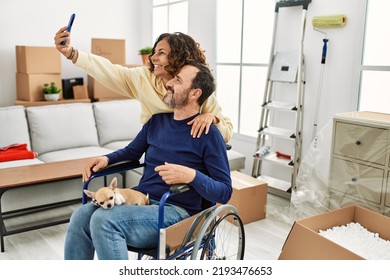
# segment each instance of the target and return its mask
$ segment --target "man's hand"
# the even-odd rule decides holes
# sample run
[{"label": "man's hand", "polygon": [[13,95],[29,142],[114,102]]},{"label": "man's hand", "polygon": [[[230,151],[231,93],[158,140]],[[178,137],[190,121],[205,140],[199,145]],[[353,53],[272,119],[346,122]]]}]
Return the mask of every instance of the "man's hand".
[{"label": "man's hand", "polygon": [[162,178],[165,183],[171,185],[184,183],[187,184],[193,181],[197,172],[193,169],[185,166],[175,164],[165,163],[164,165],[156,166],[155,170]]},{"label": "man's hand", "polygon": [[189,122],[188,121],[188,125],[192,125],[191,131],[191,135],[195,138],[200,138],[200,137],[204,131],[206,135],[209,131],[210,126],[214,123],[215,124],[219,122],[219,121],[213,114],[209,113],[205,113],[198,116]]},{"label": "man's hand", "polygon": [[91,161],[90,160],[84,170],[82,180],[83,178],[83,182],[84,182],[88,181],[92,173],[92,172],[96,172],[101,169],[107,166],[109,161],[107,157],[106,156],[103,156],[94,158]]}]

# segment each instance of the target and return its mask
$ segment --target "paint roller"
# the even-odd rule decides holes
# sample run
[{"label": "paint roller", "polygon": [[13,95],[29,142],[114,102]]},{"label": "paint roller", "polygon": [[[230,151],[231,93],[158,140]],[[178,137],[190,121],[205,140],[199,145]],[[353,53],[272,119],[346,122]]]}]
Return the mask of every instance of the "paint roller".
[{"label": "paint roller", "polygon": [[338,14],[340,15],[320,16],[313,17],[312,22],[313,27],[316,28],[320,29],[325,28],[332,28],[341,27],[345,26],[346,22],[346,16],[344,15]]},{"label": "paint roller", "polygon": [[323,43],[321,59],[321,67],[319,83],[317,100],[316,104],[314,121],[313,128],[312,140],[315,138],[317,129],[318,115],[319,107],[321,96],[322,83],[323,79],[324,66],[326,62],[327,48],[327,44],[329,40],[327,37],[327,33],[320,29],[335,28],[344,27],[346,23],[346,16],[341,14],[336,15],[320,16],[316,16],[312,18],[312,23],[314,30],[315,30],[325,35],[325,38],[323,38]]}]

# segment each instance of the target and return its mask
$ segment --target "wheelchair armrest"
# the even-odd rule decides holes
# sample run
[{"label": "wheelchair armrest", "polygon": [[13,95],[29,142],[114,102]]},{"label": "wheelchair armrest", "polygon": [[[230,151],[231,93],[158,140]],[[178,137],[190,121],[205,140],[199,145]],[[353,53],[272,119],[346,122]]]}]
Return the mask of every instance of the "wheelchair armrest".
[{"label": "wheelchair armrest", "polygon": [[[165,258],[165,255],[162,255],[165,251],[167,243],[166,242],[166,235],[164,223],[164,208],[166,204],[169,197],[182,193],[189,191],[191,187],[186,184],[177,184],[170,187],[169,191],[163,194],[162,198],[160,199],[159,210],[159,216],[158,225],[160,237],[159,236],[157,251],[157,255],[159,259]],[[205,220],[209,213],[216,207],[215,203],[211,203],[207,201],[207,209],[205,208],[199,214],[192,222],[190,229],[184,237],[183,241],[179,246],[180,249],[184,247],[184,246],[193,236],[196,229],[199,229],[199,227],[202,223],[201,222]],[[205,205],[206,199],[203,199],[202,204],[202,209]]]},{"label": "wheelchair armrest", "polygon": [[160,200],[159,209],[159,223],[158,221],[159,229],[165,228],[164,227],[164,208],[167,202],[168,198],[177,194],[183,193],[190,190],[190,186],[185,184],[178,184],[176,185],[172,185],[168,191],[164,193]]},{"label": "wheelchair armrest", "polygon": [[123,161],[113,164],[109,165],[103,168],[98,171],[93,173],[93,175],[100,175],[102,176],[111,174],[115,173],[119,173],[124,171],[133,169],[144,166],[144,164],[142,164],[138,161]]},{"label": "wheelchair armrest", "polygon": [[87,202],[87,198],[83,190],[87,190],[88,188],[89,183],[95,178],[105,176],[112,174],[119,173],[144,166],[144,164],[139,162],[140,161],[124,161],[109,165],[92,174],[88,181],[87,181],[83,183],[82,200],[82,204],[84,204]]},{"label": "wheelchair armrest", "polygon": [[177,185],[172,185],[169,190],[172,194],[177,194],[185,192],[189,190],[190,190],[190,186],[185,184],[181,184]]}]

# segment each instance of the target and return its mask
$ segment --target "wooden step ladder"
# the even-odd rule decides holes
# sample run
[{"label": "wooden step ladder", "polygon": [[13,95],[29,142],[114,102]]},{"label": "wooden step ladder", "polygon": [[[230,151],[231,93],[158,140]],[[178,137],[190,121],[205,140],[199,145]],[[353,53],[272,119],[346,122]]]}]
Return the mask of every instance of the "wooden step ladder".
[{"label": "wooden step ladder", "polygon": [[[282,197],[290,198],[292,189],[296,187],[296,179],[301,159],[302,137],[305,74],[303,46],[307,12],[308,6],[311,0],[293,1],[276,1],[271,49],[267,74],[267,79],[264,92],[263,103],[261,107],[260,123],[256,145],[256,150],[253,163],[252,176],[268,183],[269,188],[269,192]],[[276,50],[275,43],[278,31],[279,9],[282,8],[286,9],[297,6],[302,6],[302,16],[300,26],[300,34],[298,50],[290,51],[282,51]],[[288,97],[274,94],[275,88],[283,87],[283,92],[296,92]]]}]

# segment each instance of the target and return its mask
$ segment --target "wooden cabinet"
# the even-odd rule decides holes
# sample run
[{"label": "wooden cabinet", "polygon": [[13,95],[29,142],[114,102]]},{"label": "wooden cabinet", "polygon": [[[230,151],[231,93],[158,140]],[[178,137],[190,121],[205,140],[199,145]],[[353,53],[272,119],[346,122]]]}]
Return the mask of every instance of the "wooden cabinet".
[{"label": "wooden cabinet", "polygon": [[330,197],[329,202],[331,208],[336,208],[345,206],[351,204],[359,204],[386,215],[390,215],[390,114],[386,114],[371,112],[350,112],[335,115],[333,119],[333,130],[330,169],[329,191]]},{"label": "wooden cabinet", "polygon": [[386,207],[390,207],[390,170],[387,174],[387,190],[385,200],[385,205]]}]

